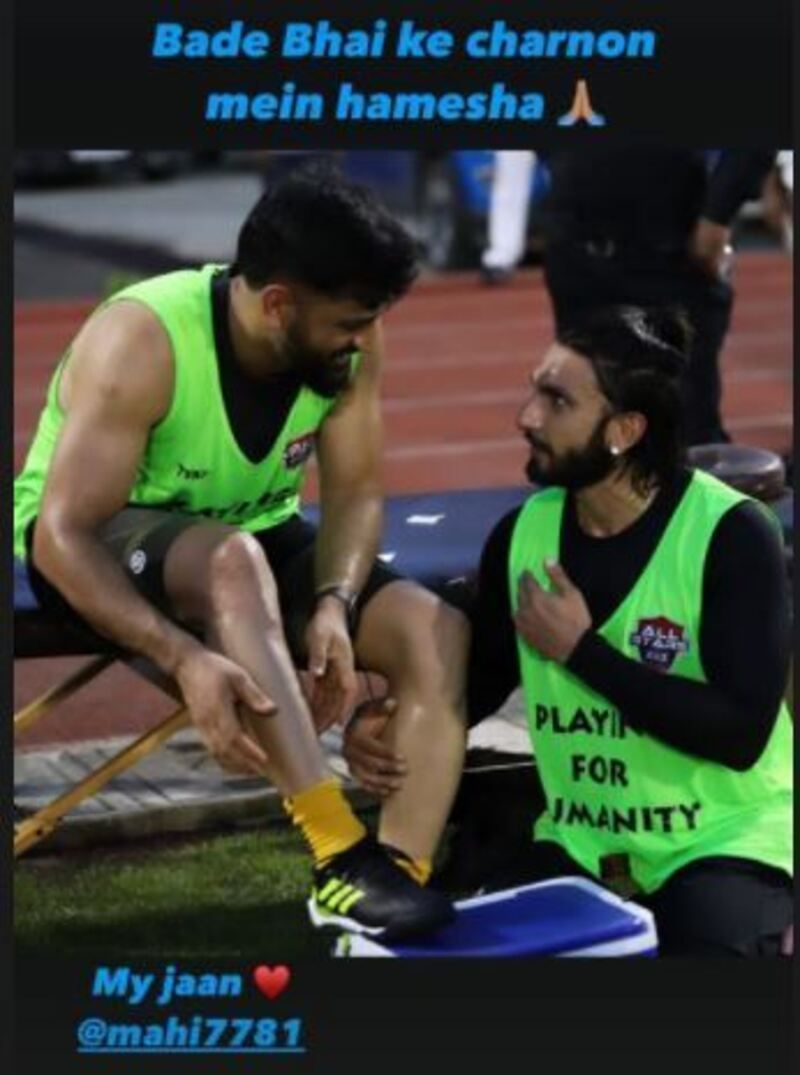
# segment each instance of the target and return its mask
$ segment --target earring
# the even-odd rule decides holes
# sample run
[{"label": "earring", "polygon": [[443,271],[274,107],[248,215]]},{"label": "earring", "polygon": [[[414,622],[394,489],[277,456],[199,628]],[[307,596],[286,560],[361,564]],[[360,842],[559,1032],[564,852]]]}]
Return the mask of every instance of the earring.
[{"label": "earring", "polygon": [[611,455],[616,457],[620,454],[620,450],[619,446],[613,444],[609,447],[609,451]]}]

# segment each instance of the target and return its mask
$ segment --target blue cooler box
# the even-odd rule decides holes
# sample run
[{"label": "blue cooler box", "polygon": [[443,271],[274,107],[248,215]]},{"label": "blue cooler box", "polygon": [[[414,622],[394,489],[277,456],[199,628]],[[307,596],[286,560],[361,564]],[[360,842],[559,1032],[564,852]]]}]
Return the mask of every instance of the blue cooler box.
[{"label": "blue cooler box", "polygon": [[339,938],[334,953],[338,956],[428,957],[487,957],[586,956],[609,957],[656,956],[657,938],[652,913],[630,901],[624,901],[599,885],[582,878],[567,877],[524,886],[458,902],[455,921],[429,937],[412,943],[381,944],[362,935],[346,934]]}]

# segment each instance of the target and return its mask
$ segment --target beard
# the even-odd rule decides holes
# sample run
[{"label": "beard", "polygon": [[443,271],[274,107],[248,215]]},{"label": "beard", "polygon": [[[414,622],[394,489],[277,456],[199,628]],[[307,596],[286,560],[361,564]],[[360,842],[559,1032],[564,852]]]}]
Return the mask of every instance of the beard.
[{"label": "beard", "polygon": [[288,361],[289,367],[302,383],[316,393],[327,398],[334,398],[350,384],[353,349],[349,348],[333,352],[322,352],[310,346],[294,324],[286,333],[285,346],[285,355]]},{"label": "beard", "polygon": [[595,484],[607,477],[620,460],[609,452],[604,435],[609,416],[602,416],[583,448],[569,450],[558,456],[534,435],[526,432],[526,437],[533,451],[526,467],[526,475],[533,484],[561,486],[573,492]]}]

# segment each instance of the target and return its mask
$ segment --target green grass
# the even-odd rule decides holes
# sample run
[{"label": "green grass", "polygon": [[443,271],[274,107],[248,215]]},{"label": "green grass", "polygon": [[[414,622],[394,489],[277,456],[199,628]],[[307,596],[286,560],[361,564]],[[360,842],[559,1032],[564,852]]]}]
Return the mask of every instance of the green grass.
[{"label": "green grass", "polygon": [[119,954],[152,958],[224,956],[254,958],[266,950],[272,960],[327,956],[331,941],[311,928],[304,908],[310,881],[310,860],[297,833],[273,826],[256,833],[222,836],[157,850],[118,850],[21,860],[15,867],[15,936],[18,953],[91,956]]}]

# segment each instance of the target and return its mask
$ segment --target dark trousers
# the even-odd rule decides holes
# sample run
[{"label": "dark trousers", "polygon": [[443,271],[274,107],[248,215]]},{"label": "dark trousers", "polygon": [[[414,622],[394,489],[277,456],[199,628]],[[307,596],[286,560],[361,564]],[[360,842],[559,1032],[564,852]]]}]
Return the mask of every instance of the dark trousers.
[{"label": "dark trousers", "polygon": [[685,434],[688,445],[717,442],[729,439],[722,426],[720,407],[721,389],[719,367],[719,355],[730,323],[733,293],[729,283],[709,278],[682,253],[638,248],[619,248],[607,243],[588,244],[568,239],[552,239],[546,248],[544,263],[545,277],[557,324],[561,330],[591,309],[612,304],[629,304],[647,306],[680,305],[687,314],[695,333],[685,391]]},{"label": "dark trousers", "polygon": [[[791,878],[782,871],[754,861],[730,857],[717,856],[699,859],[678,870],[654,894],[633,896],[634,901],[652,911],[655,918],[660,954],[666,956],[694,956],[751,957],[780,955],[783,933],[793,920],[793,895]],[[525,853],[496,873],[484,888],[492,891],[566,875],[592,877],[589,873],[572,860],[561,847],[551,842],[542,841],[530,844]]]}]

